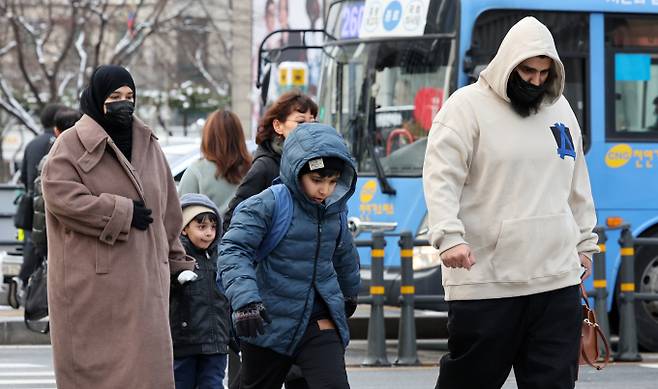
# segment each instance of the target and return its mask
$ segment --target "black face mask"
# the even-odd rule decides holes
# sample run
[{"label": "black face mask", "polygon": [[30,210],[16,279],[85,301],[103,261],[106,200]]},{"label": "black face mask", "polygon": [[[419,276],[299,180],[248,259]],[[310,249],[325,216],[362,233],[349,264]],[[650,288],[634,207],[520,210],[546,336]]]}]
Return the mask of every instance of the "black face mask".
[{"label": "black face mask", "polygon": [[547,79],[545,83],[539,86],[536,86],[522,79],[516,70],[512,72],[509,78],[507,86],[507,94],[511,101],[513,109],[522,116],[525,117],[529,116],[533,112],[537,112],[546,92],[546,84],[549,80]]},{"label": "black face mask", "polygon": [[132,128],[133,117],[134,109],[134,102],[127,100],[118,101],[105,104],[106,110],[105,116],[107,120],[113,123],[118,127],[124,129],[128,129]]}]

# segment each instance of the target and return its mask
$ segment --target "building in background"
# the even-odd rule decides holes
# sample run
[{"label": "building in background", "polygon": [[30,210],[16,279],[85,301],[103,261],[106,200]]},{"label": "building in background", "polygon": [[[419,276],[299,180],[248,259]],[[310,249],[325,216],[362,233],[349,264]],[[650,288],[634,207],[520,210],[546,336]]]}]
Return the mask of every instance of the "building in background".
[{"label": "building in background", "polygon": [[[291,88],[298,88],[315,97],[317,92],[317,86],[320,73],[320,50],[310,50],[298,49],[282,50],[274,59],[271,69],[267,87],[269,90],[267,103],[263,104],[261,100],[261,90],[256,88],[259,50],[264,38],[276,30],[295,29],[319,29],[323,28],[325,0],[252,0],[253,8],[252,51],[252,71],[253,77],[251,101],[252,105],[252,127],[254,131],[264,105],[274,100],[284,91]],[[297,32],[281,32],[273,35],[266,41],[263,48],[269,50],[289,46],[321,44],[323,37],[321,33],[311,34],[304,34]]]}]

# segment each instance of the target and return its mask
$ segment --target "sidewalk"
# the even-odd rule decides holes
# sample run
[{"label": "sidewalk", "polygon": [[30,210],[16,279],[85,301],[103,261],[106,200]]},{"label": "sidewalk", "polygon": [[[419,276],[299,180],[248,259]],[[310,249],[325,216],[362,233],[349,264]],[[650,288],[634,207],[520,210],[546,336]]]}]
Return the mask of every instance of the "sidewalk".
[{"label": "sidewalk", "polygon": [[16,310],[8,306],[0,305],[0,345],[35,345],[50,344],[50,339],[48,335],[28,330],[24,322],[23,314],[23,309]]},{"label": "sidewalk", "polygon": [[[417,339],[418,358],[420,362],[420,366],[438,366],[439,360],[447,351],[447,339]],[[346,351],[346,365],[349,367],[361,367],[364,360],[367,354],[367,340],[351,340]],[[387,340],[386,344],[388,361],[394,367],[397,357],[397,340]]]},{"label": "sidewalk", "polygon": [[[23,320],[23,309],[16,310],[4,305],[0,305],[0,345],[45,345],[50,344],[49,336],[28,330]],[[417,339],[417,352],[421,367],[437,367],[441,357],[447,352],[447,339]],[[351,368],[361,368],[367,354],[368,342],[364,339],[352,339],[346,351],[346,365]],[[389,338],[386,343],[388,361],[394,370],[397,357],[397,341]],[[640,353],[643,359],[642,363],[658,363],[658,353]],[[365,316],[365,312],[361,309],[358,316]],[[617,338],[613,336],[612,342],[616,344]],[[367,328],[367,319],[365,324]]]}]

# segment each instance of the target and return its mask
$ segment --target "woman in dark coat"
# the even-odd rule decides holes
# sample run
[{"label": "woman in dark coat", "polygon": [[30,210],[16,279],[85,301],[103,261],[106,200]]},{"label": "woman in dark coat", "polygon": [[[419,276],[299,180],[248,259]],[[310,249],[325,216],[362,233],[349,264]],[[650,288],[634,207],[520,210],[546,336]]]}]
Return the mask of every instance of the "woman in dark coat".
[{"label": "woman in dark coat", "polygon": [[244,200],[258,193],[272,185],[272,181],[279,176],[279,168],[284,138],[301,123],[314,122],[318,111],[318,106],[311,98],[297,91],[290,91],[282,95],[267,109],[260,122],[256,139],[257,147],[251,167],[243,179],[234,196],[230,202],[223,221],[224,232],[228,229],[235,208]]},{"label": "woman in dark coat", "polygon": [[104,65],[94,71],[89,85],[81,97],[82,118],[56,140],[42,173],[48,235],[48,295],[55,373],[58,388],[103,389],[128,388],[151,389],[174,389],[172,344],[168,316],[170,271],[194,268],[194,261],[187,261],[179,239],[182,220],[182,213],[172,176],[154,133],[133,115],[136,90],[130,73],[120,66]]}]

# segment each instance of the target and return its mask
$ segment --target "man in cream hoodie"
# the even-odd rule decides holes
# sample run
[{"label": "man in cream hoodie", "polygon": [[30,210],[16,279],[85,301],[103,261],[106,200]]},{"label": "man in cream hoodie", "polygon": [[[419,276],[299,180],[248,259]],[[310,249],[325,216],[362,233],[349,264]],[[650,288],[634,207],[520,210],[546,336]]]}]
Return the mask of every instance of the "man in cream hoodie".
[{"label": "man in cream hoodie", "polygon": [[565,80],[564,67],[558,56],[552,35],[544,25],[532,17],[526,17],[510,29],[493,60],[481,74],[478,82],[455,91],[435,118],[430,132],[423,174],[424,190],[428,209],[432,244],[439,250],[443,266],[443,283],[449,308],[449,352],[441,359],[437,389],[501,388],[513,366],[519,389],[572,388],[576,379],[581,320],[578,285],[591,271],[591,255],[598,251],[596,235],[592,231],[596,220],[579,125],[569,104],[562,94]]}]

